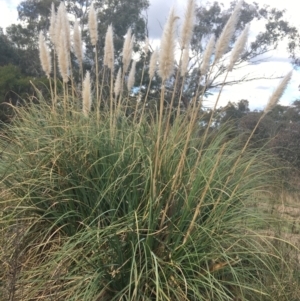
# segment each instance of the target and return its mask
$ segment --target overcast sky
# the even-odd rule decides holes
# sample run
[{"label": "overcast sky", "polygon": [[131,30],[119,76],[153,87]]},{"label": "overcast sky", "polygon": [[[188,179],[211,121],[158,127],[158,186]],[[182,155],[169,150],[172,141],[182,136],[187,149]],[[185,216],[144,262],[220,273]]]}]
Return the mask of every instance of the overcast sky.
[{"label": "overcast sky", "polygon": [[[252,109],[259,109],[263,108],[272,92],[278,83],[278,80],[260,80],[254,82],[246,83],[226,88],[222,94],[220,102],[223,106],[229,101],[237,101],[241,99],[248,99]],[[271,53],[268,57],[266,62],[260,64],[247,67],[240,71],[236,71],[231,74],[232,78],[237,79],[246,74],[251,73],[251,76],[273,76],[271,77],[283,76],[293,68],[289,62],[287,52],[284,46],[278,48],[278,50]],[[149,31],[153,44],[157,44],[162,31],[162,28],[167,17],[170,7],[175,6],[178,15],[183,16],[185,5],[188,0],[150,0],[151,5],[148,11],[149,27]],[[293,25],[300,29],[300,22],[298,8],[295,0],[255,0],[261,5],[266,4],[281,9],[286,9],[286,18]],[[16,7],[21,0],[0,0],[0,27],[4,28],[9,25],[17,21],[17,12]],[[284,105],[287,105],[300,96],[298,89],[300,82],[300,72],[294,71],[292,79],[289,86],[280,103]],[[251,25],[251,36],[255,35],[261,30],[263,25],[257,22]],[[226,7],[232,1],[230,0],[220,0]],[[207,2],[204,0],[195,0],[199,3]],[[209,102],[213,102],[214,98],[210,98]]]}]

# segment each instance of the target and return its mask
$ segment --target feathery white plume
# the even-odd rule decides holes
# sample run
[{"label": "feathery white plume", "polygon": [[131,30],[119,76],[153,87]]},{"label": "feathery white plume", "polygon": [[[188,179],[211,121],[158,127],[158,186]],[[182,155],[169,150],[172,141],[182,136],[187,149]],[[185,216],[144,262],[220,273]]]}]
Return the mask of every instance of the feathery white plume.
[{"label": "feathery white plume", "polygon": [[40,32],[39,37],[39,54],[42,67],[43,70],[49,79],[50,76],[51,70],[51,58],[49,50],[47,46],[46,45],[42,32]]},{"label": "feathery white plume", "polygon": [[187,73],[189,61],[189,45],[188,45],[184,48],[183,53],[183,54],[181,62],[181,76],[183,76]]},{"label": "feathery white plume", "polygon": [[87,70],[85,78],[83,82],[82,95],[82,108],[84,116],[88,117],[89,113],[91,109],[92,100],[91,95],[91,89],[90,74]]},{"label": "feathery white plume", "polygon": [[227,50],[230,42],[234,33],[239,17],[243,1],[244,0],[240,0],[236,6],[233,12],[225,26],[216,44],[216,48],[215,55],[214,63],[217,63]]},{"label": "feathery white plume", "polygon": [[150,59],[149,70],[149,75],[151,80],[154,77],[156,69],[157,69],[157,64],[159,56],[159,54],[158,49],[155,49],[152,54]]},{"label": "feathery white plume", "polygon": [[55,44],[55,30],[56,16],[54,3],[52,1],[51,8],[51,15],[50,20],[49,33],[50,39],[53,44]]},{"label": "feathery white plume", "polygon": [[123,47],[122,56],[123,68],[123,72],[126,73],[130,64],[131,59],[132,55],[133,39],[133,37],[131,32],[131,28],[129,28],[127,32]]},{"label": "feathery white plume", "polygon": [[94,7],[93,2],[90,7],[88,18],[88,24],[90,35],[91,42],[94,47],[97,43],[98,39],[98,32],[97,15],[95,10]]},{"label": "feathery white plume", "polygon": [[281,81],[270,97],[268,102],[264,110],[264,114],[268,113],[270,111],[276,106],[284,92],[292,76],[292,71],[290,71]]},{"label": "feathery white plume", "polygon": [[212,35],[207,46],[206,47],[203,57],[202,63],[200,69],[201,76],[202,75],[206,75],[208,71],[210,63],[210,60],[214,49],[215,43],[215,37],[216,36]]},{"label": "feathery white plume", "polygon": [[114,70],[114,53],[113,34],[113,30],[112,25],[109,25],[107,31],[105,39],[104,59],[104,65],[108,67],[109,69]]},{"label": "feathery white plume", "polygon": [[175,30],[176,20],[179,18],[175,14],[174,8],[172,8],[169,14],[168,20],[167,21],[164,27],[163,33],[161,41],[161,47],[159,59],[159,64],[158,73],[159,75],[162,79],[164,81],[170,77],[174,69],[174,64],[175,56],[174,52],[175,48]]},{"label": "feathery white plume", "polygon": [[61,76],[62,76],[63,80],[63,82],[67,83],[69,78],[68,79],[69,65],[69,60],[67,48],[66,43],[65,33],[63,30],[60,35],[59,46],[57,55],[58,57],[58,64]]},{"label": "feathery white plume", "polygon": [[136,63],[136,61],[132,61],[132,63],[130,71],[128,76],[127,85],[128,91],[132,91],[131,90],[134,84],[135,80]]},{"label": "feathery white plume", "polygon": [[181,49],[182,49],[186,48],[189,44],[192,36],[194,26],[195,14],[195,0],[188,0],[187,8],[186,11],[184,21],[181,28],[181,32],[180,43]]},{"label": "feathery white plume", "polygon": [[121,80],[122,70],[123,69],[119,68],[115,82],[114,88],[114,92],[116,97],[119,95],[121,88]]},{"label": "feathery white plume", "polygon": [[229,64],[227,68],[228,71],[232,71],[234,66],[234,65],[240,57],[243,52],[248,38],[249,30],[249,25],[247,25],[238,39],[232,51]]}]

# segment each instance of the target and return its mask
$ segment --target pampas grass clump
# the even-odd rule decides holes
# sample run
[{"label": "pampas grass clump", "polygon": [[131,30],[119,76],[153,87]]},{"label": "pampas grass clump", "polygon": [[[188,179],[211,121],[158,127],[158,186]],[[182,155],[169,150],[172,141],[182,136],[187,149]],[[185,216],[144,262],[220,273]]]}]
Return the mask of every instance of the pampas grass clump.
[{"label": "pampas grass clump", "polygon": [[[151,54],[150,64],[144,69],[149,71],[150,81],[154,78],[158,62],[158,74],[162,80],[159,99],[151,99],[154,107],[148,106],[147,98],[152,92],[149,84],[145,98],[129,93],[134,88],[136,61],[132,61],[134,34],[128,29],[122,53],[122,65],[115,76],[112,26],[107,29],[104,63],[110,70],[109,99],[102,97],[105,86],[100,83],[98,75],[97,44],[98,35],[96,13],[92,5],[89,11],[89,31],[92,44],[95,48],[95,81],[92,86],[90,72],[86,70],[81,91],[69,84],[69,52],[67,23],[62,18],[64,10],[61,5],[55,18],[55,36],[53,32],[54,17],[52,13],[51,29],[64,89],[64,95],[53,94],[51,109],[48,100],[39,99],[39,103],[17,108],[14,123],[5,127],[6,136],[1,140],[1,202],[3,209],[0,218],[4,243],[9,251],[0,255],[7,272],[0,272],[1,280],[0,285],[11,288],[5,300],[32,300],[81,301],[196,300],[222,301],[237,300],[284,300],[285,291],[278,270],[287,269],[287,265],[271,239],[258,230],[269,220],[266,216],[259,214],[249,206],[261,195],[276,185],[276,172],[270,163],[271,158],[263,150],[253,151],[247,149],[249,141],[241,148],[239,138],[228,139],[231,127],[213,128],[211,119],[206,129],[202,129],[203,120],[200,114],[202,94],[194,96],[186,112],[176,111],[165,99],[167,80],[173,75],[174,65],[176,14],[173,8],[163,32],[160,51],[156,50]],[[192,23],[186,19],[180,45],[185,51],[182,58],[182,73],[186,76]],[[216,57],[222,56],[237,20],[239,5],[217,44]],[[201,66],[201,73],[209,78],[211,73],[210,64],[215,42],[212,36]],[[277,102],[291,77],[290,72],[272,95],[265,111],[269,111]],[[74,50],[80,62],[81,55],[80,36],[75,22],[74,35]],[[17,269],[11,274],[8,254],[17,258]],[[131,99],[137,102],[135,114],[129,114],[128,104]],[[239,57],[244,41],[234,49],[234,60]],[[189,0],[187,16],[192,16],[195,2]],[[22,229],[16,245],[10,234],[14,234],[17,229]],[[68,93],[70,88],[78,93],[71,98]],[[44,41],[40,35],[42,59]],[[127,80],[127,91],[123,91],[123,84]],[[50,72],[47,65],[46,74]]]}]

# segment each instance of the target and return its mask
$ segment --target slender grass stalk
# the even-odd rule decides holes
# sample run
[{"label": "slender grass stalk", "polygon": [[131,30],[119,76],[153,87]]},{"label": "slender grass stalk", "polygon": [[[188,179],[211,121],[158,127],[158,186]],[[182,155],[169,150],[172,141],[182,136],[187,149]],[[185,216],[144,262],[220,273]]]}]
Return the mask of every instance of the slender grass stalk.
[{"label": "slender grass stalk", "polygon": [[205,76],[209,70],[210,62],[213,52],[215,44],[215,35],[213,34],[210,39],[208,43],[204,52],[202,61],[200,69],[200,74],[203,76]]},{"label": "slender grass stalk", "polygon": [[153,196],[154,200],[157,197],[156,192],[156,181],[157,175],[159,168],[159,159],[161,150],[160,145],[162,126],[163,115],[164,101],[165,88],[166,80],[170,77],[173,72],[174,68],[174,61],[175,57],[174,53],[175,47],[175,29],[176,21],[178,18],[175,14],[174,8],[172,8],[169,14],[168,19],[164,27],[163,33],[161,41],[161,48],[159,58],[159,63],[158,74],[162,79],[162,83],[160,99],[159,112],[158,124],[157,137],[155,148],[155,158],[153,180]]},{"label": "slender grass stalk", "polygon": [[189,59],[189,46],[183,50],[183,52],[181,64],[181,70],[182,84],[180,88],[180,93],[178,101],[176,118],[179,118],[180,114],[180,108],[183,92],[184,88],[184,84],[187,72],[188,72]]},{"label": "slender grass stalk", "polygon": [[210,186],[216,171],[220,161],[222,159],[222,155],[225,149],[226,145],[227,144],[223,144],[223,145],[219,152],[213,167],[213,169],[210,174],[210,176],[205,186],[199,201],[195,210],[194,213],[193,217],[190,223],[187,231],[184,237],[183,242],[183,246],[187,241],[187,240],[191,234],[194,228],[196,220],[200,213],[201,208]]},{"label": "slender grass stalk", "polygon": [[[248,138],[242,149],[233,166],[231,171],[228,176],[224,185],[227,186],[229,182],[235,174],[236,173],[236,169],[250,142],[253,136],[262,120],[266,115],[269,112],[274,108],[280,99],[284,92],[292,76],[292,71],[290,71],[281,81],[270,97],[268,102],[264,110]],[[239,187],[239,185],[236,185],[236,186],[230,195],[234,195]],[[250,162],[244,170],[242,176],[247,172],[250,166]],[[216,207],[219,202],[220,202],[221,198],[221,194],[216,203]]]}]

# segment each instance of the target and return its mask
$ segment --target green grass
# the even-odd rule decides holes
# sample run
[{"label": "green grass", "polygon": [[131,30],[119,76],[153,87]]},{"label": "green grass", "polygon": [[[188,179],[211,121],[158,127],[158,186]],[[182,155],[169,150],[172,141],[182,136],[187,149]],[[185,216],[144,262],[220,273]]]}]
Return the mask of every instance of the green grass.
[{"label": "green grass", "polygon": [[[44,102],[30,107],[17,109],[18,119],[6,129],[7,137],[3,142],[3,158],[1,163],[2,185],[6,194],[3,203],[2,223],[7,223],[3,230],[7,245],[20,251],[18,258],[21,262],[15,286],[16,296],[22,296],[23,300],[50,299],[61,300],[228,300],[239,297],[243,300],[275,300],[272,291],[273,286],[281,288],[277,265],[285,265],[285,261],[271,239],[260,232],[259,228],[267,226],[267,220],[248,205],[254,200],[253,196],[271,187],[275,179],[268,155],[263,152],[247,152],[240,156],[239,141],[235,139],[228,141],[225,128],[209,134],[204,142],[197,129],[193,129],[188,142],[186,138],[190,125],[183,119],[178,119],[170,129],[166,138],[161,137],[161,149],[159,153],[159,167],[155,183],[153,179],[156,157],[157,127],[155,122],[132,123],[131,119],[120,114],[112,130],[109,118],[104,113],[98,123],[92,113],[87,119],[79,112],[73,111],[66,114],[62,111],[52,112]],[[17,242],[8,233],[14,232],[18,224],[23,230]],[[182,166],[181,160],[187,144],[187,149]],[[181,176],[176,177],[179,167]]]}]

